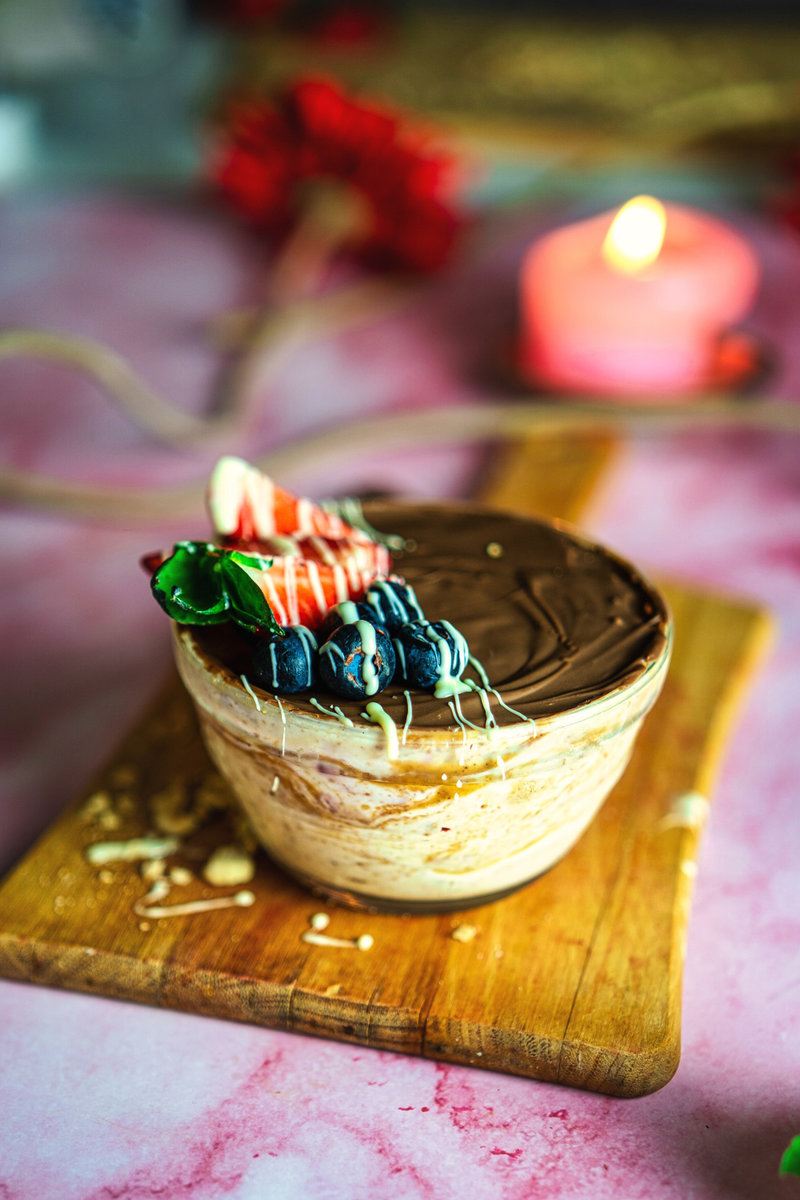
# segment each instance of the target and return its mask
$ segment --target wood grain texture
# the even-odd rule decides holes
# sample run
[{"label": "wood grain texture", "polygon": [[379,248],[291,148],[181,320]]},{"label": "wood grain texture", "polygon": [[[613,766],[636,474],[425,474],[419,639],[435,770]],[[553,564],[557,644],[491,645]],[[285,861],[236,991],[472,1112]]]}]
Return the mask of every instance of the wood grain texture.
[{"label": "wood grain texture", "polygon": [[[89,797],[104,792],[119,827],[106,830],[94,805],[83,797],[51,828],[0,888],[0,973],[12,978],[344,1040],[626,1096],[645,1094],[667,1083],[678,1063],[683,950],[700,823],[681,815],[679,800],[691,791],[708,794],[735,703],[767,634],[768,622],[760,610],[674,585],[667,590],[676,621],[675,654],[667,684],[638,741],[629,769],[578,846],[550,873],[500,903],[455,914],[407,917],[333,909],[296,886],[260,856],[252,887],[255,905],[190,916],[147,920],[133,911],[148,889],[136,864],[111,864],[102,871],[88,862],[84,850],[94,842],[139,836],[153,829],[159,794],[167,789],[191,810],[200,795],[219,784],[202,747],[190,706],[176,680],[102,773]],[[237,837],[235,809],[215,810],[168,861],[192,869],[194,881],[173,891],[165,903],[232,893],[204,883],[198,874],[212,849]],[[372,949],[312,946],[301,940],[313,912],[325,907],[332,917],[327,933],[345,939],[372,934]],[[457,925],[473,925],[475,938],[462,943],[451,936]]]},{"label": "wood grain texture", "polygon": [[578,522],[592,493],[617,451],[617,441],[610,435],[569,433],[565,434],[537,433],[501,444],[489,455],[478,492],[480,498],[500,508],[527,514]]}]

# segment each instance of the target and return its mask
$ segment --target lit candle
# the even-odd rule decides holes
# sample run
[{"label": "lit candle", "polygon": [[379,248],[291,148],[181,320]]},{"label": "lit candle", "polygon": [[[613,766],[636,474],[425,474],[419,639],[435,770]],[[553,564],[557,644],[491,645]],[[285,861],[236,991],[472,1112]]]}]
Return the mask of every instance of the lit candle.
[{"label": "lit candle", "polygon": [[750,311],[759,282],[760,270],[753,249],[739,233],[706,213],[640,196],[615,213],[606,213],[553,231],[536,241],[525,256],[520,277],[520,371],[534,383],[557,390],[602,393],[686,396],[708,384],[713,374],[714,355],[720,336]]}]

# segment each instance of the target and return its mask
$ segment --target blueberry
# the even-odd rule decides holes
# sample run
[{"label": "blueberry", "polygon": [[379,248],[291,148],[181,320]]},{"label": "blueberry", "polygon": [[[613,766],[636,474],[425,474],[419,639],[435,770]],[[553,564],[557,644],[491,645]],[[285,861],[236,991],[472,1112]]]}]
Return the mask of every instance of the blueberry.
[{"label": "blueberry", "polygon": [[360,699],[374,695],[385,688],[394,675],[396,662],[392,641],[387,632],[365,620],[339,626],[319,649],[319,669],[321,682],[332,691],[346,698]]},{"label": "blueberry", "polygon": [[412,587],[401,582],[389,580],[372,582],[366,593],[365,600],[373,610],[378,623],[393,635],[397,633],[401,626],[407,623],[424,619],[422,610]]},{"label": "blueberry", "polygon": [[267,690],[284,694],[292,694],[309,689],[317,680],[317,640],[312,632],[304,626],[287,626],[283,636],[273,635],[267,638],[261,638],[252,658],[248,674],[255,683]]},{"label": "blueberry", "polygon": [[317,632],[320,644],[324,643],[332,633],[343,625],[353,623],[359,620],[365,620],[374,625],[381,624],[376,618],[375,610],[363,602],[345,601],[337,604],[329,609]]},{"label": "blueberry", "polygon": [[444,621],[431,623],[423,620],[410,622],[401,627],[394,639],[399,674],[410,686],[424,690],[434,690],[439,684],[444,688],[460,677],[468,662],[469,650],[464,636],[448,622]]}]

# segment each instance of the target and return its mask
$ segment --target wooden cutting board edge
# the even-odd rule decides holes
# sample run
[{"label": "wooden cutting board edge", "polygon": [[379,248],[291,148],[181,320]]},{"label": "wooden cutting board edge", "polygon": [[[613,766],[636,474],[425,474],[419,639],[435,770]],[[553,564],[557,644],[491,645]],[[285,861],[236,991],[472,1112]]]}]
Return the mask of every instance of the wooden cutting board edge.
[{"label": "wooden cutting board edge", "polygon": [[[681,1059],[682,988],[692,901],[700,841],[711,810],[709,806],[701,822],[693,825],[676,825],[672,833],[676,863],[675,887],[669,957],[665,1036],[662,1042],[638,1051],[616,1052],[569,1037],[579,989],[563,1037],[559,1060],[558,1083],[630,1098],[656,1092],[673,1078]],[[745,599],[703,589],[707,597],[718,604],[738,607],[748,623],[735,665],[727,677],[705,737],[703,753],[697,761],[692,790],[712,801],[721,763],[751,680],[771,649],[777,633],[773,614]],[[670,602],[686,585],[669,579],[659,581]],[[598,915],[598,925],[607,907],[602,905]],[[632,839],[622,839],[622,844],[631,844]]]}]

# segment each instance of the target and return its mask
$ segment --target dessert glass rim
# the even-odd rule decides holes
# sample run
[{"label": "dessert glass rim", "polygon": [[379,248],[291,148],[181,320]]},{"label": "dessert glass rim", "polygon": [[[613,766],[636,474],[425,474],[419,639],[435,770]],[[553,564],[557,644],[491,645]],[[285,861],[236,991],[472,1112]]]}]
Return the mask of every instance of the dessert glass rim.
[{"label": "dessert glass rim", "polygon": [[[614,709],[629,704],[659,676],[667,671],[673,647],[673,621],[668,608],[664,625],[664,643],[657,657],[645,665],[640,674],[629,680],[616,685],[609,692],[580,704],[550,712],[534,718],[521,717],[518,721],[496,726],[491,731],[491,737],[500,738],[529,724],[538,735],[556,727],[568,727],[591,719],[598,712],[613,714]],[[335,713],[311,712],[294,704],[292,695],[280,695],[249,681],[249,689],[232,668],[202,645],[202,628],[172,622],[175,645],[189,641],[193,656],[206,674],[216,674],[218,687],[231,689],[246,708],[255,707],[251,690],[280,709],[291,712],[294,719],[304,719],[315,723],[324,716],[336,721]],[[427,739],[456,734],[458,727],[454,719],[453,723],[433,728],[408,726],[408,739]],[[377,726],[364,720],[362,727],[364,734],[374,734]]]}]

